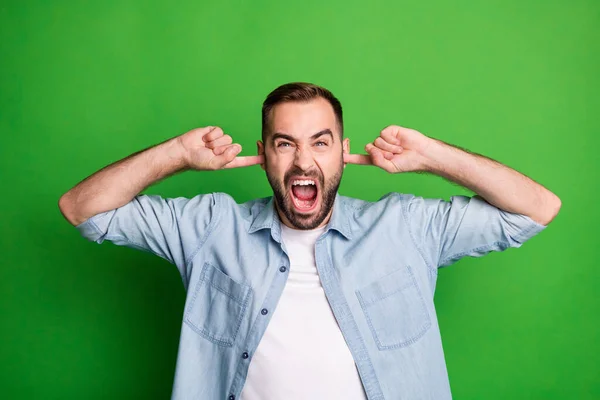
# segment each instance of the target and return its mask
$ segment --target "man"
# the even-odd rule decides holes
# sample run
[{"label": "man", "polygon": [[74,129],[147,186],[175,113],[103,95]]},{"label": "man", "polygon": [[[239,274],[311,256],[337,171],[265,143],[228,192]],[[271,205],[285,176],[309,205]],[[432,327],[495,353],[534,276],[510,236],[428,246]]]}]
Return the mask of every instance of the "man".
[{"label": "man", "polygon": [[[263,105],[263,128],[257,156],[237,157],[242,148],[218,127],[198,128],[97,171],[61,197],[59,205],[64,216],[87,238],[100,243],[105,240],[151,252],[177,265],[187,292],[172,399],[288,399],[450,399],[451,395],[433,299],[438,267],[449,265],[461,258],[519,246],[545,228],[560,210],[560,198],[537,183],[500,163],[459,149],[410,129],[389,125],[366,149],[367,155],[349,154],[349,140],[343,138],[342,106],[330,91],[312,84],[294,83],[279,87],[269,94]],[[340,196],[337,192],[345,164],[372,164],[392,173],[423,171],[436,174],[470,188],[477,196],[453,196],[449,202],[393,192],[374,203]],[[274,196],[238,205],[229,195],[218,193],[171,199],[138,194],[152,183],[183,170],[212,170],[257,165],[265,170]]]}]

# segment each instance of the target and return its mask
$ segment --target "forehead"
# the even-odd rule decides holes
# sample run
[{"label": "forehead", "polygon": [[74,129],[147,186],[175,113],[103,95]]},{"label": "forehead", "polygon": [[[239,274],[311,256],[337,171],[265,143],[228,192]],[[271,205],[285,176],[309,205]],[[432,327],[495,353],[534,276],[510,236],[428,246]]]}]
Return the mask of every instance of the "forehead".
[{"label": "forehead", "polygon": [[308,102],[288,102],[279,104],[274,107],[271,114],[271,132],[284,133],[299,138],[309,137],[316,133],[328,128],[334,133],[338,132],[335,114],[333,108],[328,101],[322,98],[317,98]]}]

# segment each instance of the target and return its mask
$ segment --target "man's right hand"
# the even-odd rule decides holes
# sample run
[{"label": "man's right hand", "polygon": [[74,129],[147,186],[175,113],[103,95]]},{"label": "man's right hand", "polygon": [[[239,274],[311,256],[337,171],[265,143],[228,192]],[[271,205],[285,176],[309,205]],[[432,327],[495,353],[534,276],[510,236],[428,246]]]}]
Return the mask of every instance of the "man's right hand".
[{"label": "man's right hand", "polygon": [[152,184],[168,176],[187,169],[208,170],[241,167],[265,163],[263,156],[237,157],[241,150],[240,144],[232,144],[232,138],[217,127],[206,127],[192,130],[184,134],[147,149],[133,154],[98,171],[82,181],[62,196],[59,201],[59,208],[67,220],[74,225],[78,225],[93,215],[120,207],[131,201],[136,195]]},{"label": "man's right hand", "polygon": [[233,168],[250,166],[264,163],[264,156],[252,156],[236,157],[242,150],[241,144],[233,143],[231,136],[225,134],[221,128],[217,127],[204,127],[192,130],[178,137],[180,143],[184,150],[184,160],[188,168],[198,170],[216,170],[226,168]]}]

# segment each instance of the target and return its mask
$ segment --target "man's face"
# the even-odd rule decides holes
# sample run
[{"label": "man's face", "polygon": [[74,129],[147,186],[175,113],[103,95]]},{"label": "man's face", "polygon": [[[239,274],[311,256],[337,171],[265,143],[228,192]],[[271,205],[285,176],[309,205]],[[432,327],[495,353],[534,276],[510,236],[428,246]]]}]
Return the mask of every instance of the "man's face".
[{"label": "man's face", "polygon": [[343,152],[348,153],[349,147],[348,138],[341,142],[339,129],[333,109],[326,99],[318,98],[308,102],[294,102],[279,104],[271,110],[271,128],[265,138],[265,143],[258,141],[258,152],[265,155],[264,168],[273,191],[277,209],[281,219],[288,226],[298,229],[312,229],[323,226],[328,222],[344,168]]}]

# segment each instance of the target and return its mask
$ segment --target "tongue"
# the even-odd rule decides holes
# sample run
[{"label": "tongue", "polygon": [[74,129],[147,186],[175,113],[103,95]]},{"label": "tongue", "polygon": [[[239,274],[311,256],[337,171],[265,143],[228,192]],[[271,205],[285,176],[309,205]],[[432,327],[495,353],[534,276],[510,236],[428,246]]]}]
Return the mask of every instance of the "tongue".
[{"label": "tongue", "polygon": [[317,190],[315,186],[311,185],[305,185],[301,186],[297,185],[299,186],[293,186],[292,189],[293,192],[295,197],[301,200],[311,200],[315,198],[317,193]]}]

